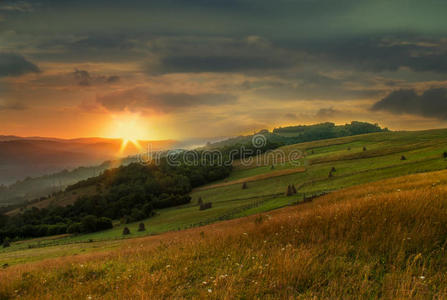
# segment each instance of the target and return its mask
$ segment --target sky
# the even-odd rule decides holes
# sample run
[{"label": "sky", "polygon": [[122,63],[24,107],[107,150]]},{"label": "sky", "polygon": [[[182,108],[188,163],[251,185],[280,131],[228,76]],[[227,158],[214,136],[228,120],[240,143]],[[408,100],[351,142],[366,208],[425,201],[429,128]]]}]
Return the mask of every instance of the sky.
[{"label": "sky", "polygon": [[0,134],[70,138],[91,136],[120,137],[128,132],[133,138],[152,139],[190,139],[232,136],[283,126],[331,121],[340,124],[356,120],[376,123],[394,130],[410,130],[447,127],[447,1],[435,0],[208,0],[119,1],[115,0],[52,0],[14,1],[0,0]]}]

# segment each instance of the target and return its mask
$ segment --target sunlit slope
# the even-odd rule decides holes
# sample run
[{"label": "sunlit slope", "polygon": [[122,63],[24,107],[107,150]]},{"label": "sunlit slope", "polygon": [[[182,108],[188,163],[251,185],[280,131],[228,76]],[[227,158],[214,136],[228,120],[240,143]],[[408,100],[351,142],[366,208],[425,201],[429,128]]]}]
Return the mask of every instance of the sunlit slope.
[{"label": "sunlit slope", "polygon": [[[221,182],[230,182],[257,175],[273,173],[283,169],[293,169],[301,166],[305,167],[306,171],[276,178],[272,178],[249,183],[247,189],[242,190],[240,185],[222,187],[211,190],[196,191],[193,195],[211,201],[220,199],[224,197],[228,198],[257,195],[264,195],[285,192],[288,184],[294,184],[300,187],[298,192],[316,194],[362,183],[414,173],[443,169],[447,167],[447,161],[444,157],[444,153],[447,149],[447,130],[437,130],[414,132],[392,132],[371,134],[292,145],[280,148],[276,151],[285,153],[285,157],[292,151],[300,151],[304,157],[297,161],[274,164],[270,162],[264,166],[258,166],[253,158],[253,164],[241,166],[240,162],[235,162],[235,168],[230,177]],[[329,176],[332,167],[336,170]]]},{"label": "sunlit slope", "polygon": [[[274,209],[302,201],[304,195],[309,196],[337,190],[346,187],[414,173],[445,169],[447,164],[443,154],[447,149],[447,129],[417,132],[396,132],[371,134],[292,145],[279,149],[287,152],[297,150],[303,151],[304,157],[298,161],[275,165],[273,171],[271,165],[246,168],[236,166],[229,178],[211,185],[222,184],[223,186],[209,186],[191,193],[193,200],[190,204],[157,211],[157,215],[144,221],[148,230],[144,232],[137,232],[139,222],[131,224],[120,224],[116,221],[112,230],[77,236],[66,236],[56,239],[41,239],[37,242],[33,240],[12,244],[11,248],[4,250],[0,248],[0,254],[5,251],[10,252],[15,250],[46,246],[123,238],[122,232],[125,225],[131,229],[131,237],[162,233],[173,230],[178,230]],[[197,203],[199,197],[205,202],[212,202],[213,208],[200,212]],[[295,195],[287,197],[285,193],[289,184],[294,184],[299,192]],[[247,180],[247,189],[241,189],[245,178],[257,178],[261,179],[256,181]],[[336,171],[329,178],[329,173],[333,167]],[[283,172],[283,176],[269,176]]]},{"label": "sunlit slope", "polygon": [[60,299],[68,297],[89,299],[140,298],[158,299],[211,297],[215,299],[256,298],[345,298],[360,299],[383,298],[404,298],[427,299],[447,297],[447,256],[445,250],[447,239],[447,170],[400,177],[353,187],[332,193],[305,204],[285,208],[260,215],[228,221],[184,231],[125,241],[119,249],[100,253],[74,256],[32,264],[15,266],[0,271],[0,299],[10,297]]}]

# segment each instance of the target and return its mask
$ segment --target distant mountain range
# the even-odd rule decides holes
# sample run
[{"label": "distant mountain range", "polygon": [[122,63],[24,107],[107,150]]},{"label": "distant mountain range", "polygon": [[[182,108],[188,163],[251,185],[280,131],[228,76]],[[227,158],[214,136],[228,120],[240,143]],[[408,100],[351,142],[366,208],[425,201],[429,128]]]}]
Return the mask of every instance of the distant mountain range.
[{"label": "distant mountain range", "polygon": [[[10,184],[27,177],[35,177],[81,166],[86,166],[97,165],[107,160],[111,160],[136,154],[140,151],[131,143],[129,143],[121,153],[122,140],[118,139],[96,138],[60,139],[56,138],[36,137],[24,137],[0,135],[0,184]],[[153,151],[167,149],[174,145],[176,141],[168,140],[162,141],[141,141],[139,142],[143,149],[147,149],[149,145]]]}]

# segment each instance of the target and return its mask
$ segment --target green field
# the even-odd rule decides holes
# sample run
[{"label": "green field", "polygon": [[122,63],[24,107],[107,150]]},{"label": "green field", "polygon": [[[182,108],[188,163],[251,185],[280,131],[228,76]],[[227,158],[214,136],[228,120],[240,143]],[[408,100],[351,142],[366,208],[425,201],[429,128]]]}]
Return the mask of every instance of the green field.
[{"label": "green field", "polygon": [[[46,238],[14,242],[10,248],[0,249],[0,264],[14,264],[54,257],[108,249],[121,245],[127,239],[183,229],[262,212],[297,203],[302,200],[303,194],[314,195],[332,191],[355,185],[408,174],[446,169],[447,163],[442,154],[447,150],[447,130],[432,130],[417,132],[387,132],[370,134],[291,145],[280,148],[286,154],[299,149],[305,156],[297,161],[278,163],[271,169],[271,163],[260,165],[241,166],[237,161],[231,175],[220,182],[225,182],[290,168],[305,167],[305,172],[270,178],[248,183],[248,188],[244,189],[238,184],[194,191],[191,194],[193,200],[190,204],[157,211],[157,215],[145,221],[146,231],[137,232],[138,223],[122,225],[115,221],[115,228],[106,231],[83,235]],[[199,211],[197,201],[200,196],[204,202],[212,202],[213,206],[210,210]],[[286,197],[285,192],[289,184],[294,184],[298,189],[298,195]],[[126,225],[132,233],[124,238],[122,232]],[[329,173],[332,168],[337,169],[330,178]],[[402,160],[403,155],[406,159]]]}]

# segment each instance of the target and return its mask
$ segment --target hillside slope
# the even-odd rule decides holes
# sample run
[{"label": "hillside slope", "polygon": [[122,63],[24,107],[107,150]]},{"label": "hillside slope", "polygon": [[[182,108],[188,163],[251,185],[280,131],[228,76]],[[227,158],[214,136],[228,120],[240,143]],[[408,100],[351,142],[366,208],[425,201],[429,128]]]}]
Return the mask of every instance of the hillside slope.
[{"label": "hillside slope", "polygon": [[60,299],[68,297],[89,299],[138,298],[164,299],[169,298],[210,298],[214,299],[255,298],[347,298],[360,299],[383,298],[443,298],[447,296],[447,281],[445,274],[447,259],[445,248],[447,241],[447,170],[401,177],[354,187],[332,193],[308,203],[275,211],[265,214],[223,222],[199,228],[157,236],[123,241],[120,249],[99,253],[74,256],[0,270],[0,298],[20,297],[26,299],[37,298]]},{"label": "hillside slope", "polygon": [[[445,169],[447,162],[443,155],[447,148],[447,129],[415,132],[391,132],[370,134],[291,145],[277,149],[287,154],[297,149],[306,155],[297,161],[287,161],[275,164],[273,170],[270,164],[241,166],[235,161],[234,170],[228,178],[204,186],[192,192],[192,203],[173,208],[157,210],[157,215],[144,221],[147,227],[146,231],[138,232],[139,222],[128,224],[114,223],[114,228],[107,231],[77,236],[66,236],[55,239],[51,238],[37,241],[31,240],[13,244],[9,251],[14,251],[30,247],[34,248],[55,245],[87,242],[91,240],[98,241],[122,238],[123,227],[128,227],[132,233],[127,237],[134,237],[155,234],[209,224],[221,220],[225,220],[271,210],[300,202],[306,196],[317,195],[351,186],[409,174]],[[71,192],[52,198],[50,203],[64,205],[71,203],[84,192],[79,189],[74,197]],[[198,208],[198,199],[212,203],[212,208],[201,212]],[[285,193],[289,184],[294,184],[298,189],[297,194],[287,197]],[[246,188],[242,190],[242,183],[251,178],[257,180],[248,182]],[[42,207],[47,202],[30,205]],[[304,166],[305,172],[294,172]],[[273,176],[283,172],[283,176]],[[35,256],[29,254],[29,259]]]}]

